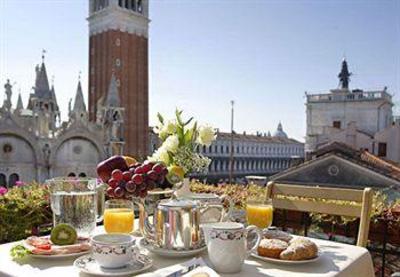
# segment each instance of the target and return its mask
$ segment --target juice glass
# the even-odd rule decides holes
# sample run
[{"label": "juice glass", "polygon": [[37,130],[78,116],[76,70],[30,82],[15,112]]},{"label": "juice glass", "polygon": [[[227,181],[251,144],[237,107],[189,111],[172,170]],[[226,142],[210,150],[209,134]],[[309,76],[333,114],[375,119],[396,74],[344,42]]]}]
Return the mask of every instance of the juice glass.
[{"label": "juice glass", "polygon": [[126,200],[109,200],[105,202],[104,219],[104,228],[107,233],[132,233],[134,226],[134,213],[133,202]]},{"label": "juice glass", "polygon": [[270,227],[272,223],[273,217],[273,211],[272,200],[267,198],[259,197],[250,197],[247,199],[246,212],[246,216],[248,225],[254,225],[262,229]]}]

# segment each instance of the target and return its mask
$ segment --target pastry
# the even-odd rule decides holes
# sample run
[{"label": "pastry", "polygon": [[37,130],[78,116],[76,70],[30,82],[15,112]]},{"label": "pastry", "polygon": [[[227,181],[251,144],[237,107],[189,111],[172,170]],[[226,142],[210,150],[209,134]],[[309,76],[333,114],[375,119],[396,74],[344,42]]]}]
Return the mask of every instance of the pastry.
[{"label": "pastry", "polygon": [[263,238],[270,239],[277,239],[282,240],[286,242],[289,242],[293,237],[287,233],[283,231],[281,231],[277,229],[266,229],[262,231]]},{"label": "pastry", "polygon": [[317,256],[318,254],[318,248],[316,244],[310,240],[306,238],[300,237],[296,238],[294,238],[289,242],[289,246],[283,251],[279,254],[280,259],[285,260],[304,260],[311,259]]},{"label": "pastry", "polygon": [[275,258],[279,258],[282,251],[283,251],[288,248],[288,244],[284,241],[276,239],[262,239],[258,247],[257,252],[258,250],[258,255],[268,257]]}]

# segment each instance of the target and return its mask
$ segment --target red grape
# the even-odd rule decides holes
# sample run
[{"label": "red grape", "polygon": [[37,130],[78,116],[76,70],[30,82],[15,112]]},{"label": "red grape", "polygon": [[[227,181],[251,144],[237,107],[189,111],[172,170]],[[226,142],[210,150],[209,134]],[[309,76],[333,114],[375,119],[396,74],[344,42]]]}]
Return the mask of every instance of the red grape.
[{"label": "red grape", "polygon": [[147,163],[149,164],[145,164],[140,168],[144,168],[143,169],[144,172],[142,173],[146,173],[149,172],[152,168],[153,167],[152,163]]},{"label": "red grape", "polygon": [[134,172],[136,174],[142,174],[148,172],[146,171],[145,171],[143,166],[140,166],[136,168]]},{"label": "red grape", "polygon": [[108,181],[108,185],[112,188],[116,188],[117,187],[119,182],[113,178],[112,178]]},{"label": "red grape", "polygon": [[147,176],[150,180],[155,181],[158,179],[158,175],[154,170],[150,170],[147,174]]},{"label": "red grape", "polygon": [[158,174],[161,174],[164,168],[164,166],[162,164],[158,163],[159,164],[155,164],[152,169],[154,171]]},{"label": "red grape", "polygon": [[141,174],[134,174],[132,177],[132,181],[137,185],[139,185],[143,183],[144,179],[143,175]]},{"label": "red grape", "polygon": [[130,171],[126,171],[124,172],[123,173],[123,180],[127,182],[131,180],[132,174]]},{"label": "red grape", "polygon": [[136,168],[142,165],[141,163],[137,162],[132,166]]},{"label": "red grape", "polygon": [[120,188],[122,187],[118,187],[114,189],[114,193],[115,197],[119,198],[123,197],[124,193],[124,189]]},{"label": "red grape", "polygon": [[166,168],[164,168],[162,172],[162,173],[165,177],[168,173],[168,169]]},{"label": "red grape", "polygon": [[162,174],[158,176],[158,180],[157,180],[159,184],[163,184],[165,180],[165,176]]},{"label": "red grape", "polygon": [[114,188],[110,187],[108,188],[107,188],[106,192],[109,197],[113,197],[114,195]]},{"label": "red grape", "polygon": [[122,180],[123,178],[123,174],[121,170],[119,169],[114,169],[112,172],[111,177],[112,175],[112,178],[118,181]]},{"label": "red grape", "polygon": [[130,181],[129,180],[126,184],[126,188],[127,192],[132,193],[134,193],[136,189],[136,184],[134,182]]}]

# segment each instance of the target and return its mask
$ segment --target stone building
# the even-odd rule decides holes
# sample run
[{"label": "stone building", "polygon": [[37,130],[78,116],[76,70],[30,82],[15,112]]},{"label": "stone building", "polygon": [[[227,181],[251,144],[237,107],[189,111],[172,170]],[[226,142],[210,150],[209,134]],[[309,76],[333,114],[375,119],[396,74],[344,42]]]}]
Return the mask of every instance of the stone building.
[{"label": "stone building", "polygon": [[148,0],[89,0],[89,86],[88,90],[89,112],[89,119],[96,122],[100,108],[100,103],[108,91],[111,75],[113,75],[118,88],[121,105],[124,109],[124,123],[123,136],[125,141],[124,153],[140,158],[145,158],[148,154],[148,45],[149,11]]},{"label": "stone building", "polygon": [[123,118],[120,114],[124,110],[119,105],[118,91],[112,78],[107,96],[102,103],[97,122],[90,122],[84,99],[80,80],[78,82],[73,105],[71,100],[69,104],[69,115],[67,121],[61,123],[60,112],[56,97],[54,85],[49,85],[44,57],[42,61],[41,66],[36,66],[36,79],[33,93],[31,93],[26,107],[23,106],[21,95],[18,96],[18,101],[15,106],[11,101],[12,93],[12,85],[8,79],[5,85],[5,95],[3,104],[0,109],[0,186],[12,187],[16,181],[20,180],[29,182],[35,180],[41,182],[49,178],[59,176],[96,176],[95,168],[98,162],[109,155],[117,153],[123,142],[123,137],[120,133]]},{"label": "stone building", "polygon": [[[233,133],[233,177],[239,182],[244,182],[244,177],[248,175],[267,176],[277,173],[290,167],[294,164],[300,163],[304,158],[304,144],[298,141],[288,137],[284,131],[281,123],[279,123],[277,129],[273,135],[264,133],[250,134],[245,133],[241,134]],[[204,146],[199,149],[199,152],[212,159],[207,176],[200,176],[195,176],[201,178],[207,177],[207,181],[213,182],[222,181],[226,181],[229,179],[230,165],[231,133],[218,132],[216,142],[215,140],[209,148]]]},{"label": "stone building", "polygon": [[271,176],[270,180],[282,183],[307,185],[312,186],[319,186],[353,188],[360,189],[360,188],[369,187],[382,191],[392,200],[400,197],[400,164],[383,159],[363,149],[359,150],[355,149],[344,143],[338,142],[332,142],[313,152],[310,160]]},{"label": "stone building", "polygon": [[387,91],[386,86],[383,90],[370,91],[366,91],[359,89],[349,89],[350,78],[351,74],[348,69],[347,61],[343,59],[341,72],[338,74],[340,84],[340,88],[331,90],[330,92],[322,94],[306,94],[307,99],[306,106],[307,125],[306,136],[306,155],[334,141],[342,142],[356,149],[366,150],[381,157],[400,162],[400,137],[399,135],[400,127],[399,122],[394,120],[392,109],[393,106],[392,97]]}]

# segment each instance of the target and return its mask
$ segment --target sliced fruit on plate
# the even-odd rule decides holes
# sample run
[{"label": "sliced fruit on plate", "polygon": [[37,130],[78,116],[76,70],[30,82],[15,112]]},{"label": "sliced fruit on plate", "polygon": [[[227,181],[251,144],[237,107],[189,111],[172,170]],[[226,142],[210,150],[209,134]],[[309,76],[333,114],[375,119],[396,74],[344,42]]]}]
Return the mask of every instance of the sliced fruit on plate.
[{"label": "sliced fruit on plate", "polygon": [[75,229],[70,225],[68,224],[62,223],[57,225],[52,229],[50,238],[51,242],[52,242],[57,245],[70,245],[75,243],[77,239],[77,233]]}]

